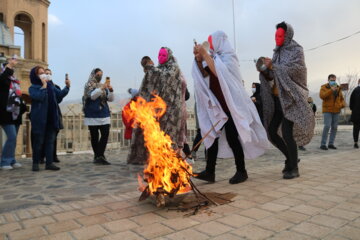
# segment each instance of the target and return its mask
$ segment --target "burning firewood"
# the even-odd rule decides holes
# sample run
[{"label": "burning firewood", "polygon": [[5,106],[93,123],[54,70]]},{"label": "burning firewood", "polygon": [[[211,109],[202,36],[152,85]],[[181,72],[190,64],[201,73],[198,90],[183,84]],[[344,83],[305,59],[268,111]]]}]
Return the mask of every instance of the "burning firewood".
[{"label": "burning firewood", "polygon": [[[199,200],[200,196],[215,205],[218,204],[199,191],[190,178],[193,176],[192,167],[172,148],[173,144],[171,138],[160,129],[160,125],[158,121],[166,110],[166,103],[158,96],[156,96],[149,102],[139,96],[136,101],[132,101],[129,108],[124,112],[128,119],[134,119],[134,125],[138,125],[143,130],[145,146],[148,150],[149,154],[143,177],[138,177],[140,187],[139,190],[142,191],[139,201],[143,201],[152,195],[156,197],[156,203],[157,207],[165,207],[165,196],[173,197],[179,193],[185,193],[193,190]],[[218,124],[218,122],[210,130],[198,144],[200,144]],[[145,181],[147,184],[146,188],[143,186]],[[198,205],[201,206],[200,200]]]},{"label": "burning firewood", "polygon": [[[189,181],[189,175],[192,176],[192,168],[188,163],[178,156],[176,151],[172,148],[173,144],[171,138],[160,129],[160,125],[158,121],[166,111],[166,104],[159,96],[155,96],[149,103],[144,98],[139,97],[129,105],[131,107],[124,112],[125,116],[130,119],[135,119],[134,124],[138,125],[143,131],[145,143],[145,147],[148,149],[149,155],[146,166],[143,173],[143,176],[138,178],[141,187],[139,188],[142,193],[139,199],[141,201],[146,199],[151,195],[156,196],[157,200],[159,206],[165,205],[165,196],[173,197],[179,193],[185,193],[191,191],[192,187]],[[148,183],[146,187],[144,187],[144,183]]]}]

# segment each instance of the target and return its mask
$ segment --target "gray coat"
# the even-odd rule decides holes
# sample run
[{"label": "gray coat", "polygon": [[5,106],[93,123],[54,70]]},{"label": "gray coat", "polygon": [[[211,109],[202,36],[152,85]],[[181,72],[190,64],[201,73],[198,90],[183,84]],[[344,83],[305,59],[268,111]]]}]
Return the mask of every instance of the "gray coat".
[{"label": "gray coat", "polygon": [[[304,146],[310,142],[314,134],[315,120],[314,115],[307,101],[308,96],[307,79],[307,71],[305,63],[303,49],[297,42],[293,40],[294,31],[291,25],[287,24],[286,38],[283,46],[274,48],[272,73],[273,73],[275,83],[279,91],[279,98],[285,118],[295,123],[293,133],[296,143],[300,146]],[[274,114],[274,102],[272,94],[272,81],[267,81],[262,73],[260,73],[260,79],[262,88],[261,95],[263,106],[263,116],[265,129],[269,132],[268,128]]]}]

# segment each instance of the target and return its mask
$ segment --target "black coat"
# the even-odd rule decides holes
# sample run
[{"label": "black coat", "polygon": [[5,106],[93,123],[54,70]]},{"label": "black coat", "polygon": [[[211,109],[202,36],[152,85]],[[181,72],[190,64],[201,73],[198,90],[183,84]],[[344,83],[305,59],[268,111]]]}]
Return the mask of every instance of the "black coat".
[{"label": "black coat", "polygon": [[25,111],[26,109],[26,105],[22,102],[20,113],[18,119],[14,120],[12,118],[12,113],[8,112],[6,109],[8,101],[9,91],[11,81],[10,78],[13,74],[13,70],[6,68],[4,72],[0,75],[0,125],[17,124],[21,124],[22,115]]},{"label": "black coat", "polygon": [[263,109],[261,95],[260,96],[261,92],[260,93],[261,89],[261,88],[259,83],[254,83],[256,87],[256,91],[251,97],[251,98],[255,97],[256,101],[257,102],[254,102],[255,105],[260,117],[260,118],[263,123]]},{"label": "black coat", "polygon": [[359,86],[355,88],[351,95],[350,100],[350,108],[352,111],[351,117],[351,121],[354,123],[360,124],[360,86]]}]

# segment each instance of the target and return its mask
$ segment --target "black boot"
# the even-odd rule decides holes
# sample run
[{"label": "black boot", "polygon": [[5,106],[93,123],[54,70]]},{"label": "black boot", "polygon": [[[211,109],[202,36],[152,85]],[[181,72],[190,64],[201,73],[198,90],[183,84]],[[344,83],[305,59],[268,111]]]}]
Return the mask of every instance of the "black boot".
[{"label": "black boot", "polygon": [[57,158],[59,157],[55,157],[53,161],[54,162],[59,163],[61,161]]},{"label": "black boot", "polygon": [[291,179],[296,178],[300,176],[299,173],[298,167],[295,168],[291,170],[287,171],[283,174],[283,178],[286,179]]},{"label": "black boot", "polygon": [[[282,171],[283,174],[288,171],[290,170],[290,169],[287,163],[288,160],[285,160],[285,165]],[[298,159],[298,164],[300,161],[300,159]]]},{"label": "black boot", "polygon": [[231,184],[235,184],[243,182],[247,180],[248,178],[247,172],[246,170],[241,172],[239,171],[237,171],[234,176],[230,179],[229,178],[229,183]]},{"label": "black boot", "polygon": [[206,181],[213,183],[215,182],[215,173],[211,173],[205,170],[199,173],[196,173],[196,174],[195,178]]},{"label": "black boot", "polygon": [[53,164],[49,164],[51,165],[46,165],[45,170],[50,170],[55,171],[60,170],[60,168]]},{"label": "black boot", "polygon": [[34,172],[41,170],[39,168],[39,164],[33,164],[32,167],[32,171],[36,171]]},{"label": "black boot", "polygon": [[102,163],[102,159],[99,157],[94,157],[93,163],[97,165],[101,165]]},{"label": "black boot", "polygon": [[101,164],[104,165],[111,165],[111,163],[109,163],[105,157],[106,156],[101,156],[100,158],[99,156]]}]

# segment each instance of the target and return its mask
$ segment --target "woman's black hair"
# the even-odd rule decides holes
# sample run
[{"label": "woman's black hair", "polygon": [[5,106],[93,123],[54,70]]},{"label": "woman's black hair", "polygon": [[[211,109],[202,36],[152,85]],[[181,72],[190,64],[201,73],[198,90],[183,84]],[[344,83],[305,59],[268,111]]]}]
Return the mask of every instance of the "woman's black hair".
[{"label": "woman's black hair", "polygon": [[282,22],[276,25],[276,29],[281,28],[285,30],[286,33],[287,29],[287,26],[285,22],[285,21]]},{"label": "woman's black hair", "polygon": [[101,71],[101,72],[103,71],[99,68],[96,68],[94,72],[95,74]]}]

